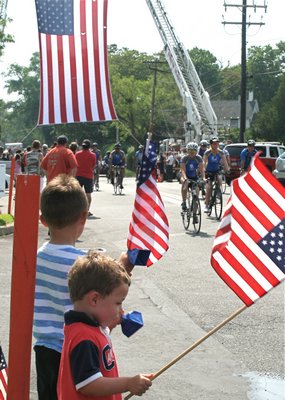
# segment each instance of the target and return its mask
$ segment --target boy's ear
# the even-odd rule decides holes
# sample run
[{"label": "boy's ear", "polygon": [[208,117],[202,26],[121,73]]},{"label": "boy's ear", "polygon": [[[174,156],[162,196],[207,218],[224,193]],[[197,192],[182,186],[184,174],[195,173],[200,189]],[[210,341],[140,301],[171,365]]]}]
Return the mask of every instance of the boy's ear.
[{"label": "boy's ear", "polygon": [[97,291],[93,290],[88,293],[87,294],[87,300],[90,306],[92,306],[96,305],[97,302],[100,297],[100,295]]},{"label": "boy's ear", "polygon": [[42,214],[40,216],[40,220],[42,224],[46,227],[48,226],[45,219],[44,218]]},{"label": "boy's ear", "polygon": [[81,216],[80,219],[80,221],[84,224],[85,224],[88,216],[88,211],[84,211]]}]

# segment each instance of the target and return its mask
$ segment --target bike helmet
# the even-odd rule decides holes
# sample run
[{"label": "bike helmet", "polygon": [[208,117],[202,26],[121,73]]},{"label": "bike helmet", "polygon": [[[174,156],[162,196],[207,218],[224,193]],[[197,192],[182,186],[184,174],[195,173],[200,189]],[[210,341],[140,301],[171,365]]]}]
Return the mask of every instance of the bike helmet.
[{"label": "bike helmet", "polygon": [[217,138],[219,137],[212,137],[210,140],[210,144],[214,143],[218,143],[221,141]]},{"label": "bike helmet", "polygon": [[209,144],[207,140],[201,140],[200,145],[201,146],[208,146],[208,144]]},{"label": "bike helmet", "polygon": [[255,141],[253,139],[249,139],[251,140],[248,140],[247,145],[250,146],[255,146]]},{"label": "bike helmet", "polygon": [[94,142],[93,145],[93,147],[98,147],[98,143],[96,142]]},{"label": "bike helmet", "polygon": [[196,143],[192,142],[191,142],[187,144],[186,149],[189,150],[193,150],[198,151],[198,145]]},{"label": "bike helmet", "polygon": [[43,150],[47,150],[48,149],[48,145],[47,144],[43,144],[42,147]]},{"label": "bike helmet", "polygon": [[120,143],[116,143],[114,147],[117,148],[121,148],[121,144]]}]

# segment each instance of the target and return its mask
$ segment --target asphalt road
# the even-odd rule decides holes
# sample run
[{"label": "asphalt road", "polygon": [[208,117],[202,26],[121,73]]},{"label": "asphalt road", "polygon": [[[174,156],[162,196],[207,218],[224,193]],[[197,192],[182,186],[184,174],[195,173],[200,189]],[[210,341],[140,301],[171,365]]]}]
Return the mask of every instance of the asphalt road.
[{"label": "asphalt road", "polygon": [[[218,226],[218,221],[203,215],[202,227],[199,236],[184,230],[180,215],[180,185],[176,182],[159,184],[159,188],[166,207],[170,225],[170,248],[160,262],[147,269],[140,267],[135,268],[129,297],[126,301],[125,310],[138,309],[144,314],[145,326],[133,338],[127,339],[122,336],[119,329],[115,330],[113,336],[121,373],[130,374],[141,372],[157,371],[197,340],[243,305],[237,297],[212,270],[209,260],[213,239]],[[273,290],[256,304],[249,308],[178,363],[154,381],[153,388],[144,397],[148,399],[224,399],[241,400],[248,399],[281,400],[284,381],[284,283]],[[121,251],[126,250],[126,240],[133,204],[135,189],[134,179],[129,178],[125,180],[123,196],[113,195],[111,184],[107,184],[105,178],[101,178],[100,191],[93,194],[91,209],[95,216],[88,219],[84,232],[77,244],[80,248],[102,248],[113,257],[118,257]],[[12,235],[0,239],[0,291],[2,310],[0,314],[0,340],[7,355],[8,351],[9,297],[12,251]],[[256,384],[256,375],[260,373],[264,384],[253,396],[251,376]],[[35,399],[35,374],[32,360],[31,399]],[[47,231],[40,225],[39,234],[39,245],[47,239]],[[271,392],[271,382],[277,382],[278,390]],[[229,188],[224,197],[226,202],[229,192]],[[0,198],[0,205],[4,202]]]}]

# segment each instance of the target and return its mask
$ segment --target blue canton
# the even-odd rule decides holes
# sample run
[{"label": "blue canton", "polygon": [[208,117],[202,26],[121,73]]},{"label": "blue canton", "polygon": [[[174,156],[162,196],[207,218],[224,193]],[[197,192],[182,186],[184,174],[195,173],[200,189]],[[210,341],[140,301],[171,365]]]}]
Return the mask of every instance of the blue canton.
[{"label": "blue canton", "polygon": [[150,142],[148,152],[148,156],[144,155],[143,154],[141,169],[137,186],[139,186],[145,182],[148,179],[155,167],[157,158],[156,151],[156,146],[154,143]]},{"label": "blue canton", "polygon": [[39,32],[52,35],[73,35],[74,32],[73,3],[74,0],[36,0],[36,8],[38,24],[38,28]]},{"label": "blue canton", "polygon": [[4,354],[3,354],[1,346],[0,347],[0,371],[6,369],[7,367],[6,360],[5,362]]},{"label": "blue canton", "polygon": [[259,246],[267,255],[277,266],[285,274],[285,219],[284,219],[276,226],[264,237],[257,243]]}]

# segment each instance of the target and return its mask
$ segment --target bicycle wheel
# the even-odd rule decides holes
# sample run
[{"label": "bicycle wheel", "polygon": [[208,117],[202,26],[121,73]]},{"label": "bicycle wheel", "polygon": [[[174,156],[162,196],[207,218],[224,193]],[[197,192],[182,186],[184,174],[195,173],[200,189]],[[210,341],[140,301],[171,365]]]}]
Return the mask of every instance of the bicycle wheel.
[{"label": "bicycle wheel", "polygon": [[187,208],[184,212],[184,209],[181,213],[183,225],[186,231],[189,227],[190,223],[191,210],[190,209],[190,199],[189,194],[186,200],[186,204]]},{"label": "bicycle wheel", "polygon": [[114,184],[113,186],[114,190],[114,194],[117,194],[119,185],[118,180],[118,175],[117,171],[115,171]]},{"label": "bicycle wheel", "polygon": [[191,209],[193,209],[193,224],[195,234],[200,232],[201,224],[201,207],[199,199],[197,196],[194,196],[192,202]]},{"label": "bicycle wheel", "polygon": [[217,220],[221,220],[220,219],[222,215],[223,207],[223,201],[222,192],[220,188],[220,187],[217,186],[215,189],[215,201],[214,205],[215,209],[215,213]]},{"label": "bicycle wheel", "polygon": [[221,174],[222,182],[222,193],[226,193],[227,185],[226,178],[224,173]]}]

